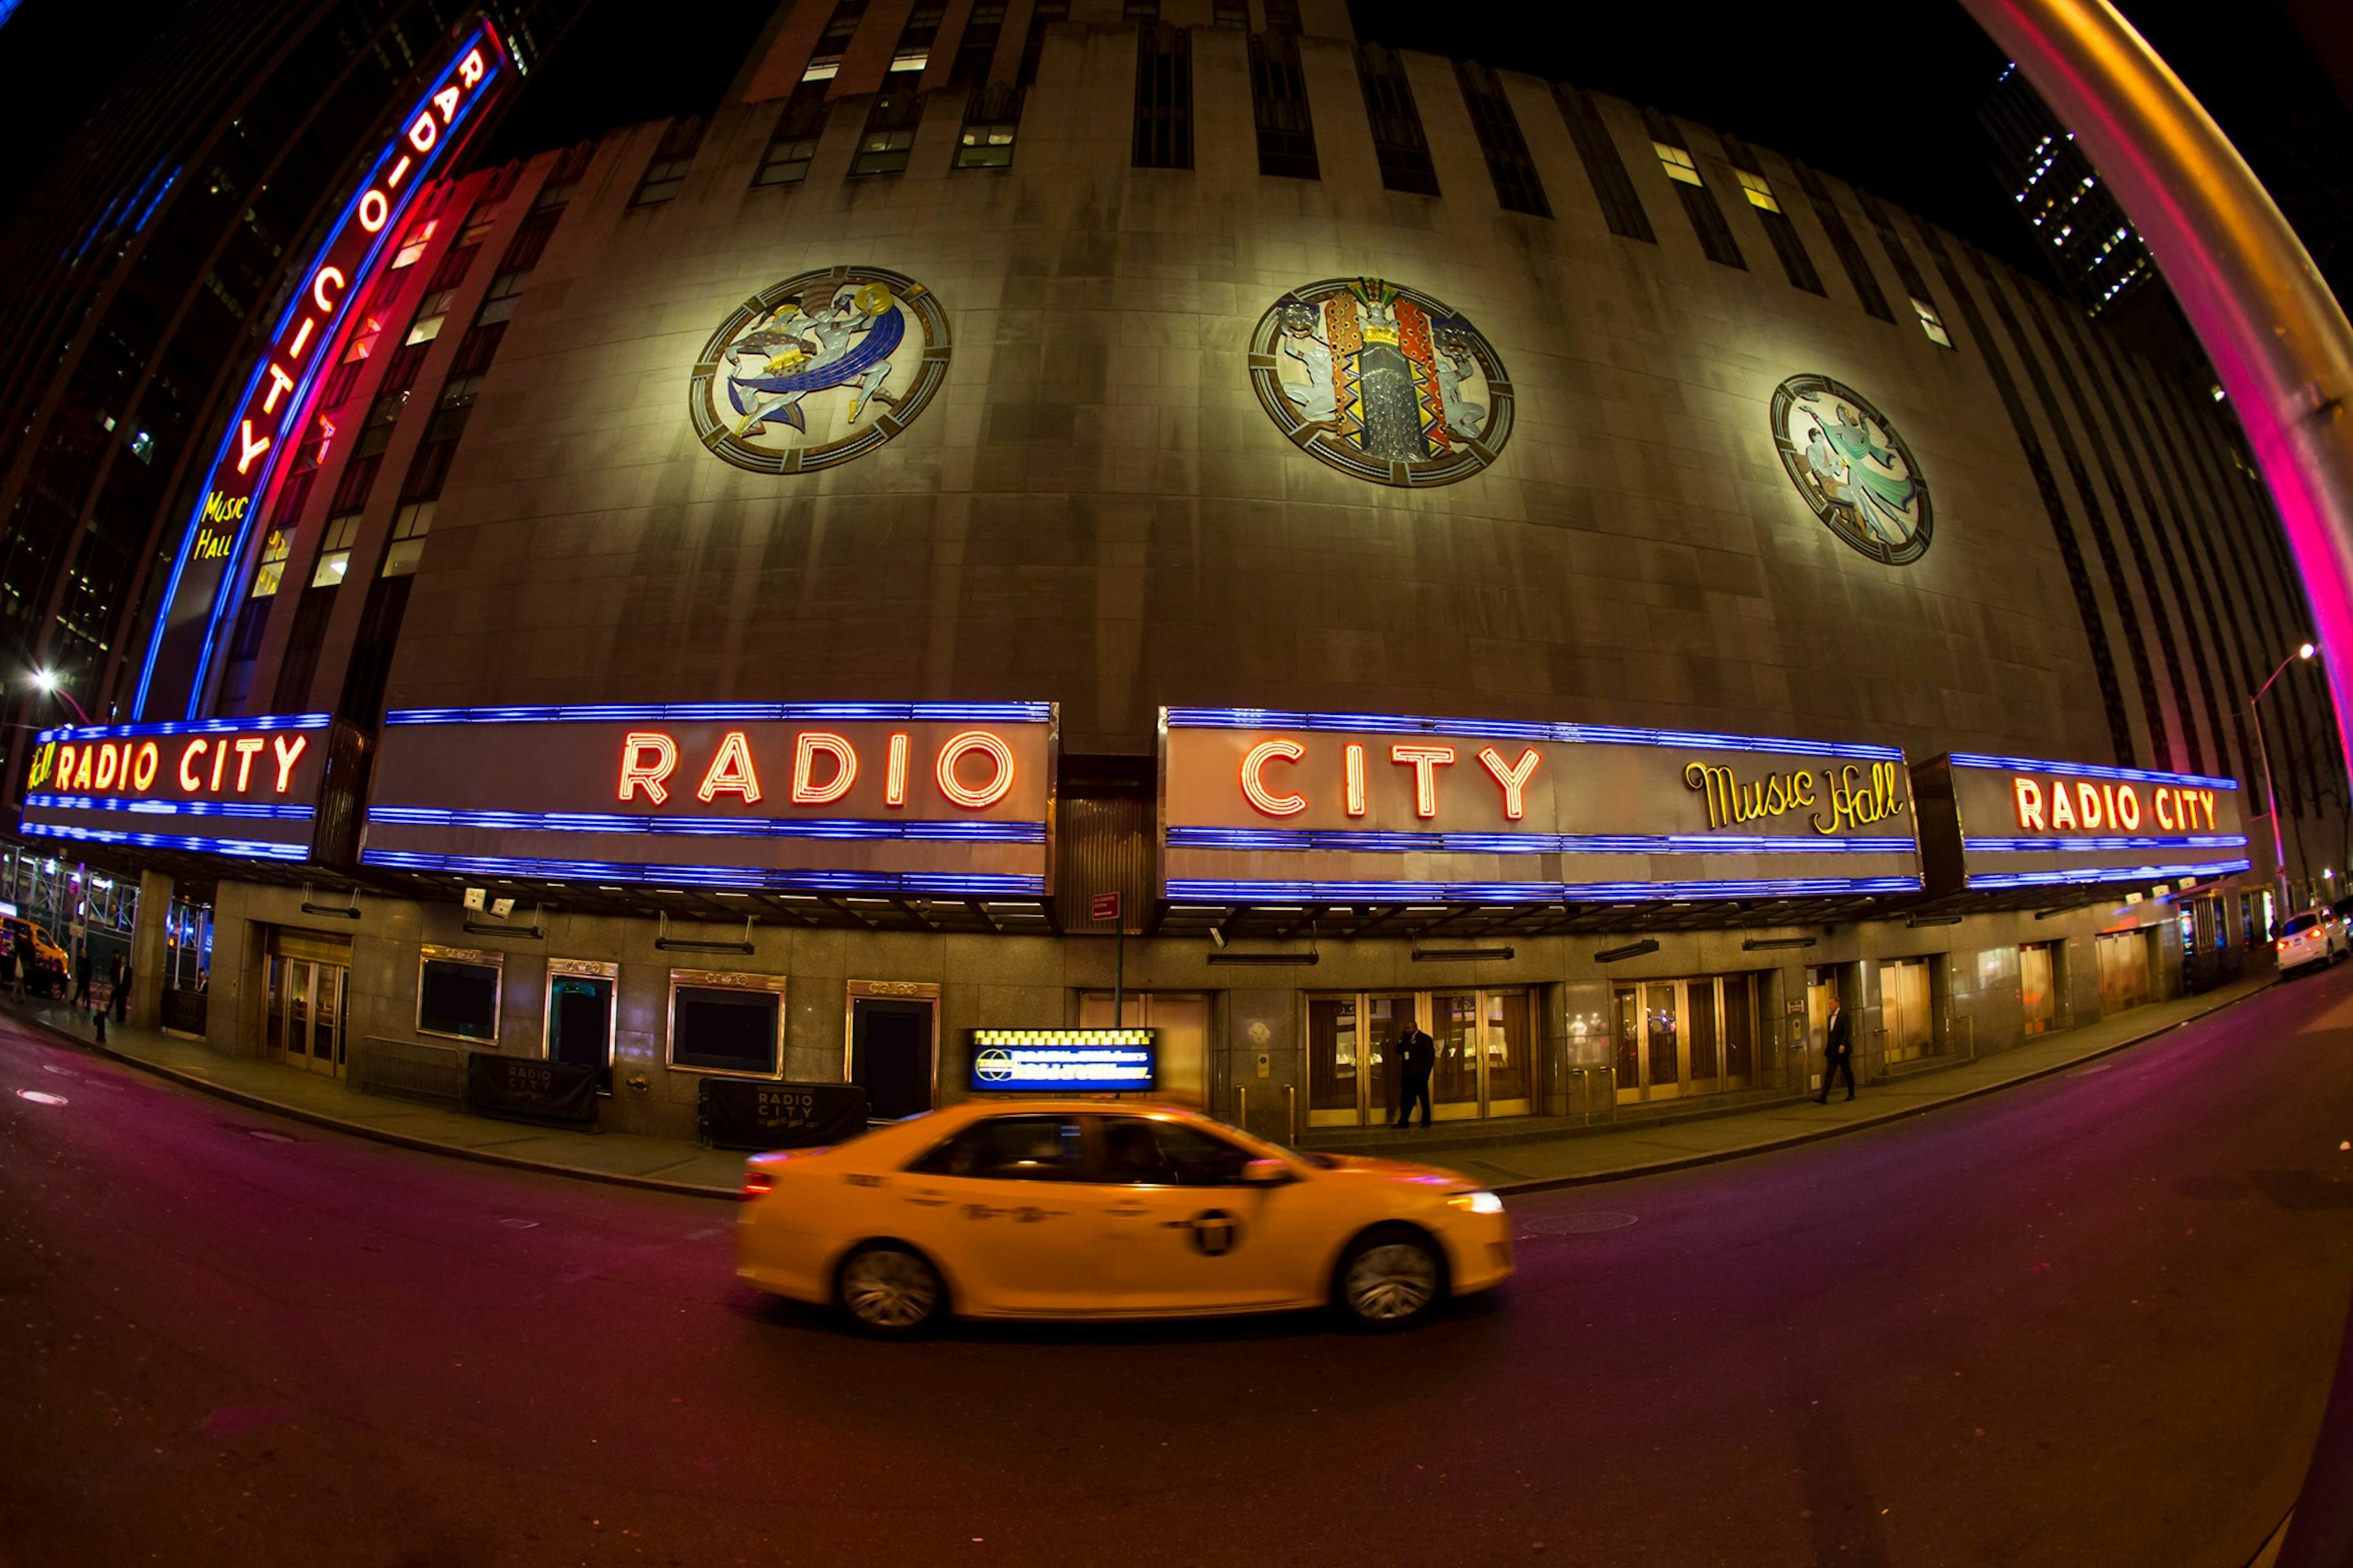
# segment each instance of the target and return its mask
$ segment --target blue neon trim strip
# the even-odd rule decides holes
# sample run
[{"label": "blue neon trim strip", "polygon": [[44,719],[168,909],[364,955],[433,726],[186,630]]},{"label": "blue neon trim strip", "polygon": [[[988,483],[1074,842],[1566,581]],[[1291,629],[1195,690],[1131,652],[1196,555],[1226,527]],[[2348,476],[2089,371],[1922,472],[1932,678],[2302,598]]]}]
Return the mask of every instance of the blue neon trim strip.
[{"label": "blue neon trim strip", "polygon": [[146,722],[105,726],[60,726],[39,731],[36,742],[69,741],[74,742],[172,736],[318,730],[326,728],[333,721],[331,713],[303,714]]},{"label": "blue neon trim strip", "polygon": [[26,807],[75,810],[117,810],[153,815],[178,815],[237,818],[306,821],[316,817],[313,805],[232,802],[184,801],[68,795],[27,795],[22,804]]},{"label": "blue neon trim strip", "polygon": [[396,710],[385,714],[386,725],[557,722],[825,721],[935,721],[1021,723],[1051,721],[1053,704],[1047,702],[968,703],[818,702],[814,703],[732,703],[609,704]]},{"label": "blue neon trim strip", "polygon": [[1864,894],[1905,894],[1922,891],[1923,882],[1918,877],[1655,882],[1556,883],[1448,883],[1405,881],[1262,881],[1171,879],[1166,887],[1168,899],[1224,903],[1287,902],[1527,903],[1577,902],[1623,903]]},{"label": "blue neon trim strip", "polygon": [[[348,202],[297,278],[311,278],[340,238],[377,175],[406,144],[402,131],[447,87],[470,50],[488,43],[484,76],[435,142],[441,153],[418,169],[359,263],[341,299],[357,303],[375,279],[377,261],[406,226],[406,216],[438,166],[465,141],[467,122],[488,98],[506,59],[506,49],[485,24],[458,46],[446,65],[395,125],[392,137],[353,191]],[[185,716],[193,719],[201,701],[225,610],[241,578],[237,566],[268,497],[290,434],[307,415],[310,389],[324,367],[339,356],[326,352],[332,342],[322,345],[292,393],[238,528],[209,618]],[[224,430],[183,537],[142,662],[132,702],[133,712],[142,712],[176,593],[199,533],[204,500],[239,433],[233,425]],[[272,349],[261,356],[230,411],[247,410],[274,357],[275,349],[309,294],[298,287],[266,342]],[[339,325],[331,342],[340,342],[356,308]]]},{"label": "blue neon trim strip", "polygon": [[309,859],[309,845],[194,837],[145,834],[114,830],[20,822],[20,831],[30,836],[113,845],[124,845],[298,862]]},{"label": "blue neon trim strip", "polygon": [[2016,873],[1968,874],[1966,884],[1971,890],[1996,890],[2038,887],[2124,882],[2132,883],[2189,877],[2220,877],[2251,869],[2251,859],[2240,859],[2196,865],[2151,865]]},{"label": "blue neon trim strip", "polygon": [[424,807],[375,806],[367,813],[370,825],[486,828],[493,830],[838,839],[1044,843],[1045,823],[975,820],[916,821],[735,817],[659,818],[617,815],[472,811]]},{"label": "blue neon trim strip", "polygon": [[643,865],[596,861],[451,856],[369,848],[362,854],[363,864],[396,869],[544,879],[681,885],[788,891],[883,893],[953,896],[1043,897],[1043,877],[989,874],[889,873],[870,871],[782,870],[744,867]]},{"label": "blue neon trim strip", "polygon": [[1609,836],[1603,835],[1427,833],[1388,831],[1172,826],[1166,829],[1168,847],[1249,850],[1327,850],[1377,852],[1702,854],[1845,853],[1916,854],[1912,837],[1797,838],[1792,837],[1734,835]]},{"label": "blue neon trim strip", "polygon": [[2211,835],[2181,837],[2071,837],[2052,838],[1965,837],[1962,844],[1967,852],[2024,853],[2049,851],[2115,851],[2149,849],[2234,848],[2245,847],[2249,841],[2244,835]]},{"label": "blue neon trim strip", "polygon": [[2058,776],[2097,778],[2238,791],[2242,786],[2238,781],[2226,778],[2099,765],[1973,753],[1951,753],[1947,759],[1952,766],[2022,773],[2039,773]]},{"label": "blue neon trim strip", "polygon": [[1756,752],[1876,761],[1904,761],[1899,748],[1870,744],[1752,737],[1704,732],[1580,724],[1487,720],[1457,720],[1388,715],[1309,713],[1281,710],[1172,707],[1166,710],[1168,728],[1246,729],[1287,729],[1320,731],[1453,735],[1561,742],[1681,747],[1715,751]]}]

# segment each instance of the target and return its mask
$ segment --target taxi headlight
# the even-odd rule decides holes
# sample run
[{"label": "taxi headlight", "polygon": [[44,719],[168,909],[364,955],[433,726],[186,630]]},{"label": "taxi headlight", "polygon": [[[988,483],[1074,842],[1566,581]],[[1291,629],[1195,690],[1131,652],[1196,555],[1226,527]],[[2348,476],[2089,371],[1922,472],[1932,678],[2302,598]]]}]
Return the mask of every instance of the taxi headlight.
[{"label": "taxi headlight", "polygon": [[1498,1195],[1489,1191],[1479,1191],[1452,1197],[1450,1201],[1454,1206],[1465,1208],[1473,1214],[1483,1215],[1497,1215],[1504,1212],[1504,1204]]}]

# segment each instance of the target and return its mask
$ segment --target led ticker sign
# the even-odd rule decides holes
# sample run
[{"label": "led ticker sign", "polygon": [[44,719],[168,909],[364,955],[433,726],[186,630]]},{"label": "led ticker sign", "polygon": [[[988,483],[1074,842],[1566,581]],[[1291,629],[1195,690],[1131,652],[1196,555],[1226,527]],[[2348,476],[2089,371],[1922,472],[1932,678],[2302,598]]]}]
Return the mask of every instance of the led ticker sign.
[{"label": "led ticker sign", "polygon": [[290,861],[311,859],[335,726],[328,714],[311,714],[181,722],[56,729],[39,732],[28,765],[20,830],[28,837],[96,845],[123,845]]},{"label": "led ticker sign", "polygon": [[1610,901],[1911,893],[1921,886],[1904,754],[1890,746],[1559,723],[1170,708],[1163,721],[1164,881],[1171,900],[1332,900],[1459,902]]},{"label": "led ticker sign", "polygon": [[159,618],[145,654],[133,708],[137,713],[193,718],[201,709],[226,616],[235,601],[249,544],[283,468],[283,458],[311,410],[318,377],[349,339],[356,310],[419,192],[460,150],[507,79],[510,61],[492,26],[483,20],[468,31],[420,96],[399,118],[306,267],[231,413],[179,545]]},{"label": "led ticker sign", "polygon": [[1938,891],[1988,891],[2221,878],[2251,868],[2239,783],[2226,778],[1971,753],[1956,753],[1923,763],[1916,775],[1932,886]]},{"label": "led ticker sign", "polygon": [[1156,1031],[1152,1028],[974,1029],[970,1031],[970,1087],[975,1092],[1086,1093],[1153,1091],[1156,1070]]},{"label": "led ticker sign", "polygon": [[1055,767],[1055,710],[1049,704],[703,704],[395,710],[385,719],[362,862],[392,869],[817,892],[871,892],[1037,899],[1048,891],[1047,829]]}]

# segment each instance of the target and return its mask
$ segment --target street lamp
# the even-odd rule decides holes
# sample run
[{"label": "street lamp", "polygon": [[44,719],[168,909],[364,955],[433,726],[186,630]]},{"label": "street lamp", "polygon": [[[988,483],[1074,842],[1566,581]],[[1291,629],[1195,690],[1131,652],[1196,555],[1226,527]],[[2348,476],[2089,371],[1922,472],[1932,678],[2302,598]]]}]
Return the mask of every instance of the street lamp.
[{"label": "street lamp", "polygon": [[2280,663],[2250,700],[2250,709],[2254,718],[2265,786],[2267,805],[2274,844],[2275,875],[2280,886],[2283,917],[2287,912],[2290,901],[2285,873],[2284,847],[2259,701],[2280,676],[2294,663],[2311,660],[2317,651],[2315,643],[2306,641]]},{"label": "street lamp", "polygon": [[34,672],[31,678],[33,684],[45,693],[57,696],[69,707],[83,725],[87,726],[94,723],[71,695],[65,689],[60,678],[52,670],[44,668]]}]

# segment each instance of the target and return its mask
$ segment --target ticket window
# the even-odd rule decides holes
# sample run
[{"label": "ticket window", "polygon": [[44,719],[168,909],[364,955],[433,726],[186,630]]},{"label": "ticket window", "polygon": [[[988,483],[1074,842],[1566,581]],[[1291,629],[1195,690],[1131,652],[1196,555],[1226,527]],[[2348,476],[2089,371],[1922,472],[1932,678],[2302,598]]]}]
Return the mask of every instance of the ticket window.
[{"label": "ticket window", "polygon": [[[1208,1049],[1211,1016],[1210,996],[1206,993],[1133,992],[1124,994],[1121,1010],[1125,1026],[1155,1028],[1157,1051],[1155,1097],[1198,1107],[1207,1107],[1209,1094]],[[1114,1026],[1113,994],[1087,993],[1081,996],[1079,1026],[1092,1028]]]}]

